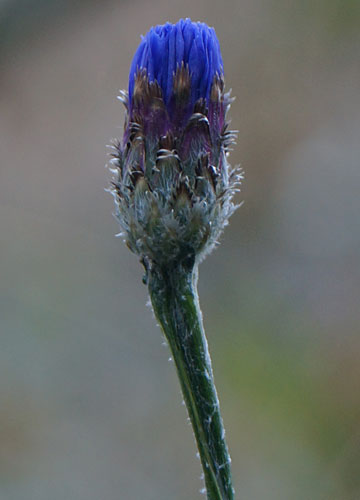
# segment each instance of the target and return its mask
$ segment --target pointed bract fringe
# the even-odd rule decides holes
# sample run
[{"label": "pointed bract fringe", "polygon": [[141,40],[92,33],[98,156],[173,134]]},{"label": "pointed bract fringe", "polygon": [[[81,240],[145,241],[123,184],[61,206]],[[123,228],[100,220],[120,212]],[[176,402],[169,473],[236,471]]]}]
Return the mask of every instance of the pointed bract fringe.
[{"label": "pointed bract fringe", "polygon": [[187,65],[181,64],[174,75],[172,96],[167,107],[163,101],[161,87],[155,82],[150,82],[144,69],[139,70],[136,74],[131,106],[126,92],[122,91],[119,98],[126,108],[125,127],[123,141],[114,141],[111,165],[114,174],[111,189],[116,205],[116,214],[128,246],[148,267],[153,264],[166,265],[193,256],[198,262],[214,247],[229,218],[237,207],[231,200],[238,189],[243,175],[240,170],[231,168],[227,160],[229,148],[236,140],[236,132],[227,130],[226,114],[233,99],[224,90],[223,76],[216,74],[213,81],[208,106],[204,99],[199,99],[192,107],[190,101],[191,79]]}]

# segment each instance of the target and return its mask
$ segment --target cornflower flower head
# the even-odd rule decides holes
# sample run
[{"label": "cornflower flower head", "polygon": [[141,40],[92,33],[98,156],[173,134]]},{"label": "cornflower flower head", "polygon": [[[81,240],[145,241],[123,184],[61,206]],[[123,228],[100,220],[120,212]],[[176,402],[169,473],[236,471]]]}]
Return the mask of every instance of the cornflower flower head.
[{"label": "cornflower flower head", "polygon": [[113,180],[112,192],[116,203],[116,214],[130,249],[140,256],[146,267],[154,263],[164,265],[190,257],[199,261],[203,255],[211,250],[235,207],[231,200],[238,185],[240,176],[235,170],[231,170],[227,162],[228,149],[234,138],[234,133],[227,130],[226,114],[232,99],[224,90],[224,77],[223,64],[218,40],[215,31],[205,24],[187,19],[174,24],[168,23],[154,27],[143,37],[133,59],[130,70],[128,92],[122,91],[120,98],[126,107],[126,115],[123,139],[115,144],[114,163],[116,176]]}]

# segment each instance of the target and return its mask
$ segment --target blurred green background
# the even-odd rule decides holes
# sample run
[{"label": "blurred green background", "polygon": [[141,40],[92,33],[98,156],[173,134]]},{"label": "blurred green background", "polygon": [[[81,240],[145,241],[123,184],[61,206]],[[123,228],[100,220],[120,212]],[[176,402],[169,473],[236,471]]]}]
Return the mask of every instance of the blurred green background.
[{"label": "blurred green background", "polygon": [[239,139],[230,161],[242,164],[246,177],[238,201],[245,200],[224,233],[221,246],[200,267],[200,296],[231,454],[237,498],[248,500],[358,500],[360,496],[360,224],[360,134],[360,2],[353,0],[181,0],[128,1],[4,0],[0,2],[0,500],[185,500],[199,498],[201,470],[173,366],[147,303],[147,291],[141,282],[142,270],[136,258],[115,235],[118,231],[111,197],[107,194],[106,143],[122,133],[123,109],[116,99],[118,90],[127,86],[128,67],[141,36],[152,25],[187,17],[215,26],[222,47],[227,84],[237,98],[231,109],[232,127],[239,130]]}]

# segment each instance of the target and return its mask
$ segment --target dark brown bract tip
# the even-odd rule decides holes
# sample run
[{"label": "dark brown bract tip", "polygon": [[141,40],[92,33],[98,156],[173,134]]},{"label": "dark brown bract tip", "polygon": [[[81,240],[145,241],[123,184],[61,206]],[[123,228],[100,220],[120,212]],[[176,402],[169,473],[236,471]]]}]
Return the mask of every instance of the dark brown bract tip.
[{"label": "dark brown bract tip", "polygon": [[136,74],[134,85],[134,89],[132,99],[132,108],[138,108],[141,106],[146,105],[144,106],[152,105],[154,101],[157,102],[162,101],[162,91],[157,81],[149,82],[147,73],[145,69],[140,69]]},{"label": "dark brown bract tip", "polygon": [[178,66],[173,78],[173,86],[172,90],[173,92],[173,96],[178,104],[186,105],[189,102],[191,94],[191,78],[188,65],[185,65],[183,60],[181,64],[182,65]]},{"label": "dark brown bract tip", "polygon": [[208,114],[208,110],[206,100],[203,98],[199,98],[195,103],[193,111],[194,114],[201,114],[207,116]]},{"label": "dark brown bract tip", "polygon": [[159,149],[162,149],[171,150],[175,149],[175,140],[173,135],[169,130],[166,135],[160,137],[159,140]]},{"label": "dark brown bract tip", "polygon": [[223,76],[218,74],[217,73],[214,77],[211,89],[210,96],[210,100],[213,102],[219,102],[223,101],[224,95],[224,85],[225,87]]}]

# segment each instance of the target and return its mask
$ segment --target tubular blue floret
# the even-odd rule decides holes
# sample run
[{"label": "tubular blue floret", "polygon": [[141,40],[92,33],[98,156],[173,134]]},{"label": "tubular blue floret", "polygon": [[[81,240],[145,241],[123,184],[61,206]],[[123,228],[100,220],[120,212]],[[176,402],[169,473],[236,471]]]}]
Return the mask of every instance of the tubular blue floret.
[{"label": "tubular blue floret", "polygon": [[168,23],[151,28],[143,38],[136,52],[131,65],[129,77],[129,98],[131,103],[134,87],[136,73],[141,69],[145,69],[150,82],[156,81],[160,87],[165,104],[168,106],[171,96],[174,75],[177,69],[182,63],[189,68],[191,79],[191,100],[193,105],[200,98],[204,98],[209,103],[211,88],[215,75],[223,75],[223,65],[219,43],[214,29],[201,22],[193,22],[189,19],[181,20],[175,24]]}]

